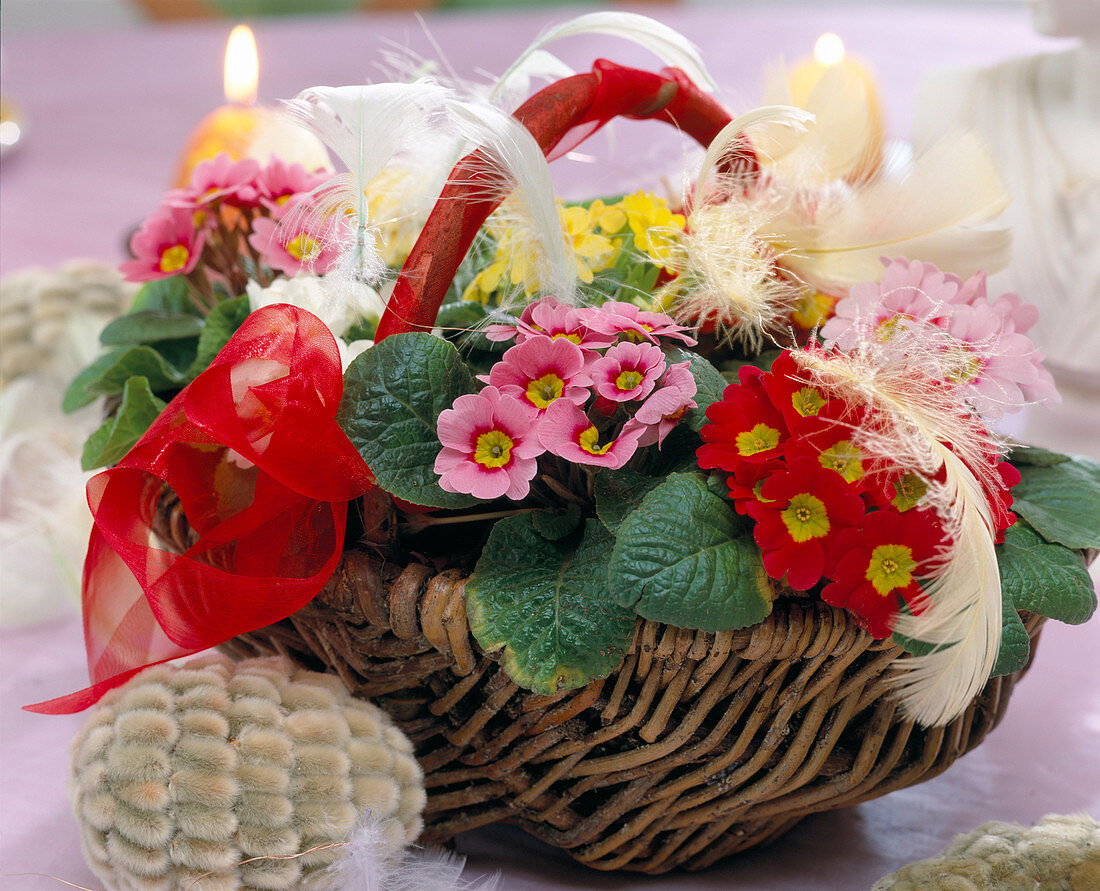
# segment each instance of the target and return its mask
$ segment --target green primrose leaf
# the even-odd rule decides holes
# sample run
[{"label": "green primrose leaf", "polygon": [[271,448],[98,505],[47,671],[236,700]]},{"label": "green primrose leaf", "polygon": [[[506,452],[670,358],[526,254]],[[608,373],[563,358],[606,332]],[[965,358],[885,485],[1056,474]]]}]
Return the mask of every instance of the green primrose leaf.
[{"label": "green primrose leaf", "polygon": [[1005,533],[1005,541],[997,547],[1003,589],[1016,609],[1023,609],[1072,625],[1081,624],[1091,617],[1097,606],[1097,597],[1091,577],[1079,552],[1059,545],[1046,542],[1026,523],[1018,521]]},{"label": "green primrose leaf", "polygon": [[126,314],[109,323],[100,334],[100,342],[108,346],[132,344],[155,343],[160,341],[184,339],[199,336],[204,328],[203,319],[191,314],[158,310],[145,310]]},{"label": "green primrose leaf", "polygon": [[345,373],[344,393],[336,419],[386,491],[414,504],[445,508],[463,508],[479,502],[473,496],[448,492],[440,488],[433,464],[441,448],[435,426],[440,412],[451,407],[457,397],[477,390],[474,379],[453,344],[425,333],[417,332],[390,336],[357,357]]},{"label": "green primrose leaf", "polygon": [[242,296],[225,300],[215,305],[208,315],[199,339],[196,355],[189,369],[189,378],[194,378],[204,371],[241,326],[250,314],[250,304],[247,294]]},{"label": "green primrose leaf", "polygon": [[552,694],[581,686],[608,675],[621,663],[631,639],[635,623],[633,611],[617,606],[608,593],[608,565],[613,539],[596,519],[587,520],[581,533],[550,542],[538,532],[529,514],[502,519],[495,525],[465,590],[471,633],[486,652],[501,651],[505,671],[518,684],[539,694]]},{"label": "green primrose leaf", "polygon": [[720,400],[728,383],[719,371],[707,359],[696,353],[680,347],[676,347],[666,350],[667,364],[676,364],[686,360],[690,362],[689,368],[696,382],[697,392],[694,398],[698,406],[687,413],[686,418],[692,430],[699,431],[707,422],[705,412],[710,405]]},{"label": "green primrose leaf", "polygon": [[164,409],[167,404],[153,395],[146,377],[136,376],[128,379],[124,386],[121,404],[115,414],[104,422],[85,443],[81,461],[82,469],[87,471],[98,467],[116,464],[127,453]]},{"label": "green primrose leaf", "polygon": [[1067,461],[1043,466],[1027,465],[1019,467],[1022,480],[1012,491],[1014,497],[1013,510],[1022,517],[1047,541],[1078,549],[1100,548],[1100,465],[1086,458],[1074,458]]},{"label": "green primrose leaf", "polygon": [[770,613],[774,596],[757,547],[741,525],[728,502],[711,491],[702,475],[676,473],[661,481],[620,524],[610,567],[611,594],[622,606],[628,606],[647,619],[708,631],[730,630],[758,623]]},{"label": "green primrose leaf", "polygon": [[995,677],[1012,673],[1021,669],[1026,665],[1030,650],[1030,640],[1025,627],[1014,605],[1011,593],[1002,583],[1002,626],[1000,647],[990,677]]},{"label": "green primrose leaf", "polygon": [[639,505],[646,494],[662,482],[662,477],[649,476],[627,469],[612,470],[602,469],[596,475],[594,488],[597,515],[603,524],[613,533],[617,532],[622,521]]},{"label": "green primrose leaf", "polygon": [[576,503],[571,502],[566,505],[565,510],[540,510],[531,513],[532,526],[548,541],[556,541],[570,534],[576,530],[582,519],[580,508]]},{"label": "green primrose leaf", "polygon": [[1010,451],[1006,459],[1014,465],[1045,466],[1052,466],[1072,460],[1071,456],[1047,450],[1040,447],[1017,444]]},{"label": "green primrose leaf", "polygon": [[189,286],[182,274],[168,278],[147,282],[137,291],[130,313],[136,313],[146,311],[155,311],[186,314],[201,318],[203,314],[191,298]]},{"label": "green primrose leaf", "polygon": [[101,356],[79,374],[68,387],[62,401],[62,409],[67,412],[72,412],[102,396],[118,395],[122,393],[128,380],[132,377],[145,377],[152,392],[176,389],[184,385],[187,379],[186,375],[170,363],[155,349],[147,345],[136,345],[114,350]]}]

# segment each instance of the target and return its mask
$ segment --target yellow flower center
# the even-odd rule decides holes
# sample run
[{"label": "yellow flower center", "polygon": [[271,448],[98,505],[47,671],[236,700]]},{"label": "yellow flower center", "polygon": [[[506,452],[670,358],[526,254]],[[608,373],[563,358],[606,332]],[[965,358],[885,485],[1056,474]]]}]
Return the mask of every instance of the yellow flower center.
[{"label": "yellow flower center", "polygon": [[836,302],[836,298],[819,292],[811,290],[803,293],[796,303],[792,316],[793,320],[801,327],[805,329],[812,329],[819,326],[828,319]]},{"label": "yellow flower center", "polygon": [[736,434],[735,443],[739,454],[743,456],[749,456],[773,449],[778,446],[780,434],[779,430],[762,423],[758,423],[752,429]]},{"label": "yellow flower center", "polygon": [[819,461],[822,466],[840,473],[847,483],[851,483],[860,479],[864,473],[862,462],[862,451],[848,440],[840,440],[820,454]]},{"label": "yellow flower center", "polygon": [[878,342],[883,343],[887,342],[893,338],[898,332],[905,322],[912,320],[912,316],[904,313],[898,313],[891,317],[880,322],[877,327],[875,333],[875,337]]},{"label": "yellow flower center", "polygon": [[892,501],[893,506],[903,512],[916,506],[926,493],[928,486],[926,481],[921,477],[913,473],[906,473],[903,477],[894,483],[895,497]]},{"label": "yellow flower center", "polygon": [[475,461],[489,468],[497,468],[505,466],[510,462],[510,454],[514,441],[501,430],[491,430],[478,436],[474,457]]},{"label": "yellow flower center", "polygon": [[791,498],[787,507],[780,515],[794,542],[801,543],[827,535],[830,527],[827,511],[823,501],[807,493],[799,493]]},{"label": "yellow flower center", "polygon": [[286,245],[286,251],[295,259],[302,262],[308,262],[316,259],[320,252],[319,246],[316,240],[303,233],[290,240]]},{"label": "yellow flower center", "polygon": [[550,336],[554,339],[563,338],[579,346],[581,342],[581,337],[578,333],[558,332]]},{"label": "yellow flower center", "polygon": [[615,383],[618,390],[622,392],[627,392],[635,389],[641,384],[644,379],[643,374],[636,370],[625,370],[620,372],[616,379]]},{"label": "yellow flower center", "polygon": [[189,259],[190,255],[189,251],[182,243],[168,248],[162,252],[159,265],[160,270],[167,273],[176,272],[185,267]]},{"label": "yellow flower center", "polygon": [[526,393],[527,399],[540,410],[548,407],[552,402],[561,397],[564,389],[564,381],[558,376],[551,372],[529,382]]},{"label": "yellow flower center", "polygon": [[966,344],[958,343],[947,351],[944,364],[946,380],[956,384],[967,384],[978,378],[984,366],[983,362]]},{"label": "yellow flower center", "polygon": [[918,567],[910,548],[899,544],[883,544],[873,549],[865,576],[879,594],[885,596],[896,589],[908,586],[913,578],[913,571]]},{"label": "yellow flower center", "polygon": [[606,453],[614,443],[614,440],[602,446],[598,445],[599,439],[599,433],[595,426],[591,426],[580,434],[578,441],[579,446],[586,452],[593,455],[602,455]]},{"label": "yellow flower center", "polygon": [[822,394],[816,389],[809,387],[804,387],[792,393],[792,406],[802,417],[813,416],[817,415],[826,402]]}]

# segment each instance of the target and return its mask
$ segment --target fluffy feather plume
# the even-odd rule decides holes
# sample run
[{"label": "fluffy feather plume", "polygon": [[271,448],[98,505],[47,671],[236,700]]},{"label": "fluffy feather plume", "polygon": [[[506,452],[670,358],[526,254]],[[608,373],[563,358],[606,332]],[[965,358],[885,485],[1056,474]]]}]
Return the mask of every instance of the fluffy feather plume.
[{"label": "fluffy feather plume", "polygon": [[870,406],[869,421],[852,432],[855,443],[872,457],[871,470],[899,465],[922,476],[929,488],[924,503],[939,514],[948,542],[934,570],[936,578],[925,588],[929,606],[919,614],[899,616],[896,632],[936,646],[929,655],[897,659],[893,681],[903,713],[925,726],[945,725],[960,714],[985,683],[996,660],[1000,644],[1002,599],[991,511],[986,493],[1002,486],[989,459],[990,444],[987,432],[964,411],[956,395],[942,384],[942,332],[917,327],[899,331],[885,350],[872,339],[850,353],[829,355],[819,351],[798,351],[794,355],[810,381],[853,404]]},{"label": "fluffy feather plume", "polygon": [[533,136],[512,116],[486,105],[450,99],[447,104],[448,120],[457,134],[481,149],[490,167],[483,181],[500,191],[490,197],[499,198],[510,193],[509,209],[515,218],[509,222],[514,226],[524,226],[531,233],[527,243],[538,244],[539,275],[540,289],[566,303],[575,300],[576,264],[567,245],[553,190],[548,163]]},{"label": "fluffy feather plume", "polygon": [[[400,150],[431,138],[432,129],[441,116],[449,91],[434,83],[418,82],[410,84],[387,83],[352,87],[315,87],[302,92],[284,106],[290,118],[314,133],[347,169],[314,190],[311,200],[300,205],[300,212],[309,215],[309,228],[321,232],[333,215],[345,219],[351,230],[337,268],[361,280],[375,281],[383,270],[366,194],[367,187]],[[298,223],[292,210],[287,220]]]},{"label": "fluffy feather plume", "polygon": [[717,87],[706,68],[698,48],[680,33],[647,16],[633,13],[607,11],[585,14],[552,28],[536,40],[518,57],[501,77],[492,91],[491,98],[515,92],[516,78],[529,78],[533,54],[543,52],[537,64],[541,70],[547,67],[547,54],[543,49],[546,45],[563,38],[587,34],[602,34],[626,39],[650,51],[667,65],[681,69],[698,87],[711,91]]},{"label": "fluffy feather plume", "polygon": [[499,891],[501,876],[495,875],[471,882],[461,877],[466,858],[440,849],[422,849],[414,847],[395,852],[394,837],[403,837],[403,829],[395,820],[379,820],[368,810],[363,814],[341,851],[340,856],[324,873],[331,883],[324,886],[339,891]]},{"label": "fluffy feather plume", "polygon": [[792,107],[764,107],[738,117],[718,134],[706,151],[691,198],[694,204],[682,242],[685,252],[684,281],[689,283],[677,302],[676,313],[681,319],[710,321],[730,340],[739,341],[751,350],[758,351],[767,332],[781,328],[802,288],[796,281],[776,274],[777,253],[770,243],[776,238],[771,229],[773,213],[767,202],[745,200],[746,193],[756,193],[757,185],[725,171],[723,164],[747,132],[752,132],[754,151],[766,155],[770,141],[756,137],[761,128],[805,132],[813,120],[813,115]]},{"label": "fluffy feather plume", "polygon": [[992,159],[974,134],[966,133],[945,137],[914,159],[911,168],[899,175],[883,176],[853,189],[842,184],[817,191],[813,201],[789,205],[774,223],[788,250],[783,264],[806,283],[828,292],[881,277],[882,268],[879,259],[882,255],[918,257],[965,278],[982,269],[992,272],[1006,265],[1010,241],[1008,230],[978,229],[1003,210],[1009,199]]}]

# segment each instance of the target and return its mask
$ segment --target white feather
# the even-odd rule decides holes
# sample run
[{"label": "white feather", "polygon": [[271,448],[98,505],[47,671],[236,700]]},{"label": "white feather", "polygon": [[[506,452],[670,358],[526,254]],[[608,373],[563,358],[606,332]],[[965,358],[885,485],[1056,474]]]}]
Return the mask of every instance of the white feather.
[{"label": "white feather", "polygon": [[778,223],[791,248],[783,264],[810,284],[828,292],[881,277],[882,267],[879,258],[884,255],[916,257],[965,278],[982,269],[993,272],[1006,264],[1011,238],[1006,230],[979,229],[1004,209],[1009,199],[993,161],[976,136],[967,133],[946,137],[915,158],[911,168],[901,176],[879,178],[855,189],[835,188],[821,191],[812,205],[813,214],[804,213],[805,206],[792,206]]},{"label": "white feather", "polygon": [[773,215],[766,201],[744,200],[744,195],[757,191],[756,174],[747,176],[725,172],[721,166],[745,133],[750,133],[754,153],[765,151],[757,135],[761,126],[804,133],[813,119],[811,114],[795,108],[775,106],[758,109],[739,117],[723,128],[711,143],[704,157],[692,194],[686,196],[685,204],[692,207],[681,242],[685,256],[682,281],[690,284],[679,293],[675,312],[686,321],[710,318],[723,338],[741,342],[753,351],[759,351],[767,334],[782,328],[801,290],[795,281],[775,275],[776,250],[769,244]]},{"label": "white feather", "polygon": [[301,204],[303,213],[308,213],[318,229],[329,214],[348,214],[352,233],[344,249],[340,267],[355,277],[369,281],[378,277],[383,267],[378,250],[365,193],[369,184],[401,150],[431,136],[432,128],[442,113],[449,90],[433,83],[419,82],[410,84],[385,83],[365,86],[336,87],[315,87],[304,91],[285,105],[287,115],[314,133],[347,169],[315,189],[311,201]]},{"label": "white feather", "polygon": [[607,11],[585,14],[552,28],[531,44],[517,59],[502,76],[493,92],[494,96],[509,84],[515,71],[526,65],[528,57],[548,44],[563,38],[586,34],[603,34],[629,40],[650,51],[668,65],[680,69],[696,85],[711,92],[717,87],[706,68],[698,48],[679,32],[647,16],[633,13]]},{"label": "white feather", "polygon": [[498,177],[503,176],[501,198],[511,189],[513,200],[510,205],[521,209],[535,241],[540,245],[543,264],[539,277],[543,290],[564,302],[572,302],[575,296],[576,263],[566,243],[547,162],[534,137],[512,116],[485,105],[451,99],[447,104],[447,114],[451,125],[459,135],[480,147],[496,169]]},{"label": "white feather", "polygon": [[348,839],[339,849],[338,859],[324,871],[325,887],[338,891],[497,891],[502,883],[499,874],[472,881],[461,878],[466,858],[441,849],[403,848],[404,828],[394,820],[376,818],[369,809],[360,818]]},{"label": "white feather", "polygon": [[[871,338],[849,353],[828,355],[819,351],[795,351],[794,356],[811,381],[852,404],[873,407],[867,421],[853,431],[853,442],[871,457],[870,469],[901,466],[922,476],[929,486],[923,505],[936,511],[952,544],[937,558],[934,581],[926,588],[928,607],[918,614],[898,616],[897,633],[938,647],[932,654],[918,657],[904,656],[895,661],[893,681],[903,713],[926,726],[944,725],[962,713],[989,677],[1000,647],[1002,601],[1000,579],[994,548],[992,514],[986,493],[1002,485],[994,467],[988,460],[990,437],[967,413],[955,395],[937,382],[943,380],[941,344],[936,338],[947,334],[929,328],[900,329],[886,346]],[[942,469],[944,481],[935,479]]]},{"label": "white feather", "polygon": [[[769,125],[797,134],[805,134],[814,122],[814,115],[794,106],[762,106],[737,117],[728,124],[717,134],[708,147],[697,176],[695,194],[704,195],[707,184],[715,174],[721,161],[733,150],[738,139],[751,130],[755,133],[762,127]],[[767,146],[758,146],[754,141],[753,149],[767,152]]]}]

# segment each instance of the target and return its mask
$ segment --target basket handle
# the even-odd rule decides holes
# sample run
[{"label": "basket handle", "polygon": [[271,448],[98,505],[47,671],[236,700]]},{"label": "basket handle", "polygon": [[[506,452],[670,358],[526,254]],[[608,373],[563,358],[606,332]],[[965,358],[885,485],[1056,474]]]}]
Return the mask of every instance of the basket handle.
[{"label": "basket handle", "polygon": [[[515,112],[515,117],[528,128],[547,157],[555,157],[564,139],[577,128],[587,126],[578,139],[568,144],[570,149],[614,117],[661,120],[673,124],[705,146],[731,121],[729,114],[713,98],[696,87],[681,70],[671,68],[655,73],[629,68],[600,59],[589,73],[576,75],[555,82],[531,97]],[[450,283],[482,224],[503,199],[503,194],[485,198],[485,156],[477,150],[457,162],[399,276],[376,333],[376,342],[396,333],[431,329]],[[745,141],[729,162],[745,172],[755,172],[759,167],[750,145]]]}]

